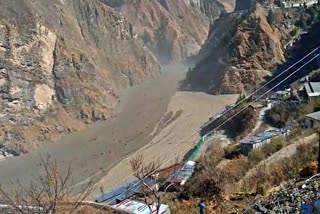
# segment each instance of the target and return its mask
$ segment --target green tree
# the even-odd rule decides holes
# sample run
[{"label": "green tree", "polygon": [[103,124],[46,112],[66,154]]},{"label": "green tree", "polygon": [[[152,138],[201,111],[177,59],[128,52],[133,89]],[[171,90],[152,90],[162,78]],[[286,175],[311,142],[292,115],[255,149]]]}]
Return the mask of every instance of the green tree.
[{"label": "green tree", "polygon": [[290,35],[293,37],[297,35],[299,31],[299,28],[295,27],[291,32],[290,30]]},{"label": "green tree", "polygon": [[301,29],[305,29],[307,26],[306,19],[304,18],[302,18],[296,22],[296,26],[300,27]]},{"label": "green tree", "polygon": [[276,19],[274,11],[271,9],[270,9],[268,13],[267,20],[269,24],[270,25],[274,25],[276,21]]}]

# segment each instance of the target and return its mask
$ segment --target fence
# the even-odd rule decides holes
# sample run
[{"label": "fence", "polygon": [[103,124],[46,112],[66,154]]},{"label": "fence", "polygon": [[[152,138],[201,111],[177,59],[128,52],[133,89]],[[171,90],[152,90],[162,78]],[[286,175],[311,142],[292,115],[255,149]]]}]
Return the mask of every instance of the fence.
[{"label": "fence", "polygon": [[188,160],[194,161],[192,160],[194,160],[198,157],[199,153],[201,150],[206,141],[215,133],[214,130],[212,130],[201,137],[197,145],[192,153],[189,157]]}]

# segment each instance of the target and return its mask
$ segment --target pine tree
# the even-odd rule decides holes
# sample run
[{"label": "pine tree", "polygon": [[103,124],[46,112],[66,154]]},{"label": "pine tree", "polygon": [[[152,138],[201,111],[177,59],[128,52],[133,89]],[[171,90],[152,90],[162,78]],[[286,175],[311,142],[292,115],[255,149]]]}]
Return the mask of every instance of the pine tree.
[{"label": "pine tree", "polygon": [[276,20],[275,18],[275,14],[271,8],[268,13],[267,20],[269,24],[270,25],[274,25]]}]

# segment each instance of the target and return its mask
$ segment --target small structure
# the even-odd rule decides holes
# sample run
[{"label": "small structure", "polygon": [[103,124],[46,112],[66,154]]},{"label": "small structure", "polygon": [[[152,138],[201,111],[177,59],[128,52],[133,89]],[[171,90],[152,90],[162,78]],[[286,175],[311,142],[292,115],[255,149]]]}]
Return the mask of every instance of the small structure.
[{"label": "small structure", "polygon": [[186,162],[182,168],[177,171],[173,175],[169,180],[168,178],[168,182],[166,186],[172,185],[175,188],[179,189],[179,187],[184,185],[189,178],[190,178],[194,171],[196,163],[194,161],[190,161],[190,160]]},{"label": "small structure", "polygon": [[316,111],[318,112],[314,112],[306,115],[305,122],[305,127],[310,128],[319,128],[320,126],[320,111]]},{"label": "small structure", "polygon": [[[112,206],[115,209],[121,211],[123,211],[134,214],[152,214],[156,213],[156,205],[151,205],[150,208],[145,204],[141,202],[131,200],[127,199],[117,204]],[[170,210],[168,205],[161,204],[160,206],[159,213],[164,214],[170,214]],[[151,207],[151,211],[150,209]]]},{"label": "small structure", "polygon": [[318,3],[318,1],[316,0],[312,0],[298,1],[286,0],[284,1],[280,1],[280,7],[284,8],[288,8],[303,7],[309,7],[313,5]]},{"label": "small structure", "polygon": [[291,90],[289,89],[285,89],[287,90],[279,91],[275,92],[274,97],[276,99],[284,100],[290,98],[291,94]]},{"label": "small structure", "polygon": [[271,130],[263,133],[261,133],[249,138],[241,140],[240,142],[241,146],[241,153],[244,155],[248,155],[250,151],[251,151],[260,147],[265,144],[270,143],[272,138],[277,137],[286,137],[290,133],[291,127],[290,126],[280,129]]},{"label": "small structure", "polygon": [[[140,180],[136,180],[128,184],[118,188],[97,198],[95,201],[99,203],[106,203],[112,205],[114,205],[130,197],[143,193],[144,188],[145,188]],[[155,180],[151,178],[145,178],[144,181],[147,185],[153,188],[157,188],[157,184]]]},{"label": "small structure", "polygon": [[320,82],[308,82],[304,83],[304,89],[306,93],[309,100],[310,101],[315,101],[319,99],[320,97]]},{"label": "small structure", "polygon": [[170,177],[176,172],[181,169],[184,165],[184,163],[182,162],[180,163],[176,163],[168,167],[157,170],[151,177],[155,177],[157,180],[162,179],[166,179]]},{"label": "small structure", "polygon": [[272,134],[269,132],[265,132],[258,135],[240,141],[241,147],[241,153],[245,155],[248,155],[251,150],[256,149],[260,147],[264,144],[269,143],[271,142]]}]

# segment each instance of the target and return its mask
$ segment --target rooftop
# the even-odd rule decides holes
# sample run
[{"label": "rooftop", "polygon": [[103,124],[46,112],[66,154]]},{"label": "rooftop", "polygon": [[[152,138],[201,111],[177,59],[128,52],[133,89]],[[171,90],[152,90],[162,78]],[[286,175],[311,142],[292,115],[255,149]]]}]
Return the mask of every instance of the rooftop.
[{"label": "rooftop", "polygon": [[169,180],[169,182],[178,183],[180,183],[188,179],[192,174],[194,170],[195,166],[195,162],[193,161],[187,161],[184,166],[173,175]]},{"label": "rooftop", "polygon": [[280,129],[276,129],[267,131],[256,135],[249,138],[244,139],[240,141],[240,144],[254,144],[259,143],[268,139],[271,139],[273,137],[282,135],[288,132],[291,128],[292,127],[288,126],[287,127]]},{"label": "rooftop", "polygon": [[[96,199],[96,202],[103,203],[105,203],[113,205],[130,197],[136,194],[141,193],[142,186],[141,181],[137,180],[134,181],[128,184],[118,188],[108,193],[104,194]],[[150,185],[155,184],[153,180],[149,179],[145,179],[145,182]]]},{"label": "rooftop", "polygon": [[290,94],[290,91],[284,90],[286,91],[279,91],[275,92],[276,94],[281,95],[286,95]]},{"label": "rooftop", "polygon": [[316,111],[318,112],[314,112],[306,115],[306,117],[313,118],[311,119],[319,120],[320,122],[320,111]]},{"label": "rooftop", "polygon": [[308,82],[304,83],[304,88],[305,88],[308,95],[309,96],[320,96],[320,82]]},{"label": "rooftop", "polygon": [[[114,205],[113,208],[120,210],[129,212],[133,214],[151,214],[149,207],[145,204],[140,202],[127,199],[123,201],[118,204]],[[160,207],[159,213],[163,213],[168,209],[168,205],[161,204]],[[152,213],[155,213],[156,211],[156,207],[155,205],[151,205]]]}]

